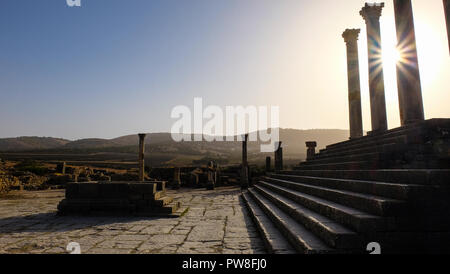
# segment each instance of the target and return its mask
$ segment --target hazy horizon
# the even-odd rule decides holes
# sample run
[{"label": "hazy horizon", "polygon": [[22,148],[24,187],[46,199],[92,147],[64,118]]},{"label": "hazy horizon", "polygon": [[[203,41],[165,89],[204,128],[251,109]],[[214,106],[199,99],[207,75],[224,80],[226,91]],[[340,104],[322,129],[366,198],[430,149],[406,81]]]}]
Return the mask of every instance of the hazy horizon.
[{"label": "hazy horizon", "polygon": [[[90,137],[75,139],[70,139],[64,138],[57,136],[48,136],[44,135],[38,136],[34,136],[30,135],[26,136],[18,136],[0,137],[0,139],[5,139],[26,138],[31,138],[35,137],[40,138],[49,138],[62,139],[70,141],[76,141],[86,139],[102,139],[109,140],[127,136],[137,135],[139,133],[134,133],[136,134],[129,134],[117,136],[114,136],[110,138]],[[343,129],[331,128],[327,129],[323,128],[309,129],[304,129],[284,128],[280,128],[280,130],[285,130],[306,131],[350,131],[347,129]],[[143,132],[141,133],[148,134],[172,134],[169,132]],[[226,134],[221,136],[226,137]],[[195,133],[190,133],[193,134]]]},{"label": "hazy horizon", "polygon": [[[240,105],[280,106],[280,127],[288,129],[337,129],[348,130],[348,100],[346,50],[341,34],[347,28],[360,28],[359,53],[364,131],[371,131],[368,83],[367,53],[365,23],[358,13],[366,1],[354,0],[338,1],[326,0],[229,0],[223,1],[191,0],[187,1],[165,0],[102,1],[82,0],[82,8],[69,8],[64,0],[33,1],[29,0],[3,0],[0,4],[0,109],[0,139],[15,136],[49,136],[71,140],[94,138],[108,139],[143,132],[168,133],[174,120],[170,118],[172,108],[178,105],[192,106],[194,97],[203,97],[205,105],[232,106]],[[413,3],[425,115],[426,119],[450,117],[450,93],[447,89],[450,85],[450,59],[442,0],[417,1]],[[381,23],[385,86],[389,128],[400,126],[395,68],[395,49],[396,41],[393,6],[392,1],[385,1]]]}]

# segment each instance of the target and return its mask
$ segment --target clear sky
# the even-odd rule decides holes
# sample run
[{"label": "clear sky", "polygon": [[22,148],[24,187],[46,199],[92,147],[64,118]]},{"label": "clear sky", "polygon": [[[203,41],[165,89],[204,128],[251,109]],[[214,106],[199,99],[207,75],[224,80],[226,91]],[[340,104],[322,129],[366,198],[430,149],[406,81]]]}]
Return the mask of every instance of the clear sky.
[{"label": "clear sky", "polygon": [[[194,97],[203,97],[205,105],[267,105],[280,107],[281,127],[302,129],[319,128],[348,128],[348,115],[346,57],[345,44],[340,34],[347,28],[362,28],[359,44],[364,124],[364,130],[371,130],[368,85],[367,54],[365,24],[359,13],[365,1],[353,0],[82,0],[82,8],[69,8],[64,0],[0,0],[0,137],[31,136],[49,136],[73,139],[96,137],[109,138],[140,132],[168,132],[174,121],[170,117],[171,109],[178,104],[192,106]],[[426,118],[450,117],[450,62],[442,0],[413,0]],[[387,1],[381,18],[388,117],[390,128],[399,126],[398,102],[395,75],[395,30],[392,1]]]}]

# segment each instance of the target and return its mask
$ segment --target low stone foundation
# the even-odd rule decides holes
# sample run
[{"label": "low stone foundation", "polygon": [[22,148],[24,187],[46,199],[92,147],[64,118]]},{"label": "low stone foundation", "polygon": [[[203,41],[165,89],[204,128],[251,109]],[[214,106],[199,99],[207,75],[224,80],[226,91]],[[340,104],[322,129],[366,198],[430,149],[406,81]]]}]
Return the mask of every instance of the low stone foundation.
[{"label": "low stone foundation", "polygon": [[66,197],[58,204],[58,213],[61,215],[95,215],[142,216],[151,217],[155,216],[170,217],[180,217],[177,212],[180,207],[180,203],[173,201],[173,198],[166,196],[165,186],[167,182],[86,182],[84,183],[68,183],[66,190]]}]

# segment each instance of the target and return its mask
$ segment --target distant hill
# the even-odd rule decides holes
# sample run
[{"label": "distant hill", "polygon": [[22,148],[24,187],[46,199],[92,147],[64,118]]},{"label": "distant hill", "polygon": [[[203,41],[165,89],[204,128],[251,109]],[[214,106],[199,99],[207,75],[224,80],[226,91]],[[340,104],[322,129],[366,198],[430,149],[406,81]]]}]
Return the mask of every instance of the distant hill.
[{"label": "distant hill", "polygon": [[71,143],[71,141],[59,138],[43,137],[19,137],[15,138],[10,138],[0,139],[0,151],[17,151],[38,150],[45,150],[59,148]]},{"label": "distant hill", "polygon": [[96,139],[93,138],[89,139],[83,139],[70,142],[59,148],[72,149],[90,149],[94,148],[98,149],[105,148],[118,147],[123,146],[122,144],[118,143],[117,144],[114,140],[100,139]]},{"label": "distant hill", "polygon": [[[83,151],[88,150],[92,152],[121,152],[125,151],[132,152],[138,143],[138,135],[129,135],[111,139],[84,139],[71,141],[59,138],[41,137],[24,137],[0,139],[0,152],[21,152],[25,151],[58,150]],[[227,154],[240,151],[240,144],[237,142],[215,142],[211,143],[205,142],[189,142],[175,143],[172,139],[170,133],[154,133],[146,135],[146,143],[153,152],[159,152],[163,153],[168,152],[186,154],[211,153],[225,156]],[[284,151],[286,155],[304,155],[306,150],[305,141],[318,141],[318,148],[322,148],[329,144],[340,142],[348,139],[348,130],[324,129],[303,130],[289,129],[280,129],[280,138],[284,145]],[[249,153],[259,148],[258,143],[249,143]]]}]

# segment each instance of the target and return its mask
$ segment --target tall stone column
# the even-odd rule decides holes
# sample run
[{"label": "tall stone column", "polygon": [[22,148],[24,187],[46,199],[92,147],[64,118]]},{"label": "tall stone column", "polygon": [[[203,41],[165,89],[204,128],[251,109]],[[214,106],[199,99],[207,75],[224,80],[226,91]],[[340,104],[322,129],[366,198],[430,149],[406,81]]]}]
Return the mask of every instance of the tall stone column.
[{"label": "tall stone column", "polygon": [[249,136],[247,133],[245,136],[244,134],[244,139],[242,143],[242,164],[243,166],[247,166],[248,165],[247,150],[247,145]]},{"label": "tall stone column", "polygon": [[246,188],[248,187],[249,183],[249,172],[248,165],[247,150],[247,146],[249,135],[247,134],[243,136],[244,138],[243,142],[242,143],[242,161],[241,180],[241,188],[245,189]]},{"label": "tall stone column", "polygon": [[360,14],[364,19],[366,23],[367,31],[368,55],[369,71],[369,86],[371,110],[372,132],[369,134],[377,134],[386,131],[388,127],[387,120],[385,94],[384,79],[382,56],[380,22],[379,20],[385,3],[376,3],[372,4],[366,3],[360,12]]},{"label": "tall stone column", "polygon": [[172,189],[180,189],[181,187],[181,169],[179,167],[175,167],[177,168],[174,168],[174,176],[172,184]]},{"label": "tall stone column", "polygon": [[397,62],[397,77],[398,91],[400,111],[401,125],[404,125],[424,120],[424,112],[421,85],[418,60],[413,14],[411,0],[394,0],[394,6],[396,27],[398,43],[397,47],[401,55],[401,60]]},{"label": "tall stone column", "polygon": [[350,132],[350,139],[355,139],[363,136],[362,110],[361,107],[361,98],[360,83],[359,64],[358,45],[357,43],[360,29],[346,29],[342,35],[346,44],[347,48],[347,59],[348,79],[349,101],[349,110]]},{"label": "tall stone column", "polygon": [[139,181],[143,182],[145,179],[145,167],[144,162],[145,144],[145,140],[146,134],[138,134],[139,138]]},{"label": "tall stone column", "polygon": [[207,170],[207,187],[205,187],[209,190],[214,190],[216,181],[216,165],[213,160],[208,163]]},{"label": "tall stone column", "polygon": [[275,157],[275,172],[283,170],[283,153],[282,142],[278,142],[276,146]]},{"label": "tall stone column", "polygon": [[267,157],[266,158],[266,168],[265,166],[266,172],[270,172],[271,170],[271,157],[269,156]]},{"label": "tall stone column", "polygon": [[450,48],[450,0],[443,0],[445,14],[446,20],[447,32],[448,36],[449,50]]}]

